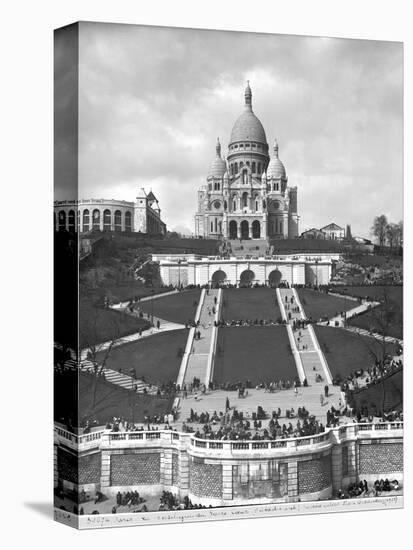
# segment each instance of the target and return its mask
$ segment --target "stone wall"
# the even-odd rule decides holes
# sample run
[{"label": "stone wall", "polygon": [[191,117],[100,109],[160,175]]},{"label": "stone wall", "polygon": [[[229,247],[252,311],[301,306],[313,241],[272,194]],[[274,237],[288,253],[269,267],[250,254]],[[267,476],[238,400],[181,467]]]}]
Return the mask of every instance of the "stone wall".
[{"label": "stone wall", "polygon": [[332,482],[331,469],[331,455],[327,455],[321,457],[303,461],[298,463],[298,494],[313,493],[320,491],[330,486]]},{"label": "stone wall", "polygon": [[101,468],[101,455],[100,453],[101,452],[79,457],[78,472],[79,480],[79,484],[91,484],[100,482]]},{"label": "stone wall", "polygon": [[204,459],[194,457],[190,460],[189,475],[189,489],[192,494],[199,497],[216,498],[222,498],[222,464],[207,464]]},{"label": "stone wall", "polygon": [[110,485],[115,486],[149,485],[160,483],[160,453],[138,453],[128,452],[120,454],[112,454],[110,462]]},{"label": "stone wall", "polygon": [[172,485],[177,486],[179,485],[179,458],[178,454],[174,453],[172,455]]},{"label": "stone wall", "polygon": [[359,445],[359,476],[363,475],[376,474],[381,477],[385,477],[385,473],[403,472],[403,443],[393,443],[377,442],[371,441]]},{"label": "stone wall", "polygon": [[[78,484],[79,477],[78,466],[78,460],[77,455],[66,451],[58,447],[57,452],[57,467],[59,479],[73,483]],[[101,453],[98,453],[99,458]]]}]

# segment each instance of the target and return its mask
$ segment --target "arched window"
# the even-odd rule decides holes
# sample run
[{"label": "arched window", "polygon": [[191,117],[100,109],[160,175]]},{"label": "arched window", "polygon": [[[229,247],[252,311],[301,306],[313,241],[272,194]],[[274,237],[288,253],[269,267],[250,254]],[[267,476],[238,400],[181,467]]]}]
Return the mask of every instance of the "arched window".
[{"label": "arched window", "polygon": [[130,232],[132,231],[132,218],[130,210],[125,213],[125,231]]},{"label": "arched window", "polygon": [[243,173],[243,183],[246,184],[248,183],[248,175],[247,170],[244,170]]},{"label": "arched window", "polygon": [[233,206],[232,210],[235,211],[236,211],[236,200],[234,199],[232,204]]},{"label": "arched window", "polygon": [[92,215],[92,229],[95,230],[100,230],[100,212],[98,209],[94,209]]},{"label": "arched window", "polygon": [[122,229],[122,215],[120,210],[116,210],[114,214],[114,230],[117,231],[121,231]]},{"label": "arched window", "polygon": [[261,175],[261,163],[258,163],[257,166],[257,171],[258,175]]},{"label": "arched window", "polygon": [[59,231],[66,230],[66,212],[62,210],[63,211],[59,211],[58,218],[58,229]]},{"label": "arched window", "polygon": [[238,174],[238,163],[236,162],[234,166],[235,168],[235,174]]},{"label": "arched window", "polygon": [[[248,193],[244,192],[242,196],[242,203],[243,207],[247,207],[248,205]],[[245,171],[244,174],[245,176]]]},{"label": "arched window", "polygon": [[258,200],[255,200],[255,211],[258,211],[259,207],[259,205]]},{"label": "arched window", "polygon": [[90,227],[90,219],[89,210],[87,209],[86,208],[83,212],[83,232],[85,232],[89,231]]},{"label": "arched window", "polygon": [[246,166],[250,167],[248,166],[250,166],[250,162],[248,160],[246,163]]},{"label": "arched window", "polygon": [[110,210],[106,209],[105,208],[103,215],[103,229],[107,231],[110,231],[111,229],[111,214]]},{"label": "arched window", "polygon": [[256,171],[256,162],[252,162],[252,171],[255,175]]},{"label": "arched window", "polygon": [[68,228],[69,232],[75,232],[76,228],[75,210],[70,210],[68,214]]}]

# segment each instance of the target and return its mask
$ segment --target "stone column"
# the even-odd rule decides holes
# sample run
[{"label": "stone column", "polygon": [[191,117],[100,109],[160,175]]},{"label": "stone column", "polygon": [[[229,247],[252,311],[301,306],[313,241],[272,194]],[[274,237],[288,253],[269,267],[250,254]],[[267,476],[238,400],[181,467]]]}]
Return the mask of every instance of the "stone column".
[{"label": "stone column", "polygon": [[54,486],[55,488],[58,487],[58,460],[57,445],[54,445]]},{"label": "stone column", "polygon": [[223,500],[230,501],[228,500],[233,500],[233,490],[232,469],[232,465],[224,463],[222,466],[222,496]]},{"label": "stone column", "polygon": [[332,464],[332,481],[333,491],[337,491],[341,488],[342,484],[342,449],[341,445],[337,445],[333,447],[331,456]]},{"label": "stone column", "polygon": [[189,490],[189,457],[186,451],[181,451],[179,455],[179,495],[181,499],[188,494]]},{"label": "stone column", "polygon": [[287,487],[288,491],[288,502],[296,502],[298,499],[298,468],[297,461],[289,461],[288,464],[288,483]]},{"label": "stone column", "polygon": [[241,223],[238,223],[237,228],[238,239],[241,239]]},{"label": "stone column", "polygon": [[357,474],[358,470],[357,463],[357,449],[356,442],[352,441],[348,447],[348,475],[349,477],[351,482],[355,482],[357,479]]},{"label": "stone column", "polygon": [[111,455],[109,451],[101,451],[101,471],[100,486],[100,490],[102,491],[110,486],[110,467]]},{"label": "stone column", "polygon": [[249,238],[252,239],[253,237],[253,231],[252,224],[253,223],[249,222]]},{"label": "stone column", "polygon": [[172,449],[166,449],[161,453],[160,460],[160,482],[163,487],[172,485]]}]

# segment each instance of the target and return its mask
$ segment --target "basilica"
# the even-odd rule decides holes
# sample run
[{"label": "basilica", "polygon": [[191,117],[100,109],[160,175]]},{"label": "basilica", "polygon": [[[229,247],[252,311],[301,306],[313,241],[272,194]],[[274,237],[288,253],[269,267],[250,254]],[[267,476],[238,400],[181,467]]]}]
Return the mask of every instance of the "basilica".
[{"label": "basilica", "polygon": [[216,154],[209,171],[206,185],[202,185],[198,192],[198,209],[195,216],[195,236],[206,238],[243,239],[293,238],[299,236],[299,216],[297,210],[297,187],[289,187],[285,168],[279,157],[279,146],[275,140],[271,157],[265,131],[262,124],[252,110],[252,93],[248,82],[245,92],[245,102],[244,111],[237,119],[232,129],[226,161],[221,155],[221,145],[218,138],[216,145]]}]

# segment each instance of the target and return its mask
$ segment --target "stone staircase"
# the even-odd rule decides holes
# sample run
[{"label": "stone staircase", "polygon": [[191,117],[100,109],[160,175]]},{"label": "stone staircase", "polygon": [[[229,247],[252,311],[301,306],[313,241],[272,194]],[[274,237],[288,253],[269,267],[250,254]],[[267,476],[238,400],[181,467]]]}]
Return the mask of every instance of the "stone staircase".
[{"label": "stone staircase", "polygon": [[[214,326],[214,320],[218,321],[222,292],[218,289],[212,289],[205,293],[204,299],[199,316],[199,324],[195,331],[200,331],[200,340],[193,339],[185,372],[183,379],[183,383],[187,385],[191,384],[195,376],[208,387],[211,368],[211,362],[215,353],[216,338],[215,335],[217,329]],[[212,312],[215,305],[215,315]],[[215,297],[217,303],[215,304]]]},{"label": "stone staircase", "polygon": [[[323,387],[327,384],[332,384],[331,376],[325,359],[319,346],[313,329],[310,325],[306,327],[293,331],[294,343],[299,354],[299,358],[301,365],[297,365],[298,372],[302,369],[309,385]],[[302,320],[306,318],[305,314],[295,289],[287,288],[289,289],[280,289],[277,293],[280,308],[284,309],[284,314],[289,324],[293,324],[294,320]],[[316,374],[321,375],[322,380],[316,383]],[[298,307],[297,311],[294,310]]]},{"label": "stone staircase", "polygon": [[250,256],[255,258],[262,257],[266,256],[268,249],[268,243],[266,239],[250,239],[246,240],[235,239],[228,241],[231,248],[231,255],[237,257],[241,257]]},{"label": "stone staircase", "polygon": [[[126,374],[117,372],[117,371],[104,367],[102,370],[106,381],[128,390],[134,390],[136,385],[136,393],[145,393],[153,395],[156,395],[158,390],[157,386],[151,385],[141,380],[137,380]],[[94,371],[94,366],[91,360],[86,359],[81,362],[80,370],[93,373]]]}]

